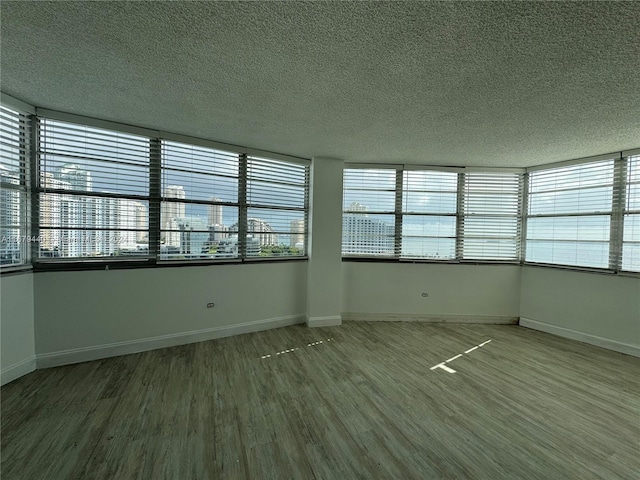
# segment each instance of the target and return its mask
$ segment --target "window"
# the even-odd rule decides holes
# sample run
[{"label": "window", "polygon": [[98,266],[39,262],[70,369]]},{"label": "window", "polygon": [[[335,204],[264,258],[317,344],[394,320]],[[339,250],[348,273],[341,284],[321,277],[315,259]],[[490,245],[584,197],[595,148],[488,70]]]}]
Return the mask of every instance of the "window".
[{"label": "window", "polygon": [[515,173],[497,173],[465,173],[462,200],[461,225],[462,237],[460,241],[462,250],[461,257],[465,259],[494,260],[505,260],[518,261],[520,253],[522,180],[522,175]]},{"label": "window", "polygon": [[526,261],[530,262],[602,268],[609,268],[610,238],[614,176],[614,159],[532,171],[529,174],[529,187],[527,225]]},{"label": "window", "polygon": [[[246,257],[281,257],[302,256],[306,255],[307,235],[307,219],[309,168],[306,164],[299,164],[252,156],[246,156],[246,216],[244,220],[246,224]],[[238,232],[243,231],[237,226],[232,226],[232,231]]]},{"label": "window", "polygon": [[29,216],[27,196],[28,170],[27,166],[29,161],[28,152],[29,137],[28,118],[23,114],[8,108],[0,107],[0,143],[1,147],[0,162],[0,266],[4,268],[28,263],[29,255],[29,245],[33,239],[29,235]]},{"label": "window", "polygon": [[396,169],[344,169],[343,200],[342,253],[348,256],[378,256],[389,257],[395,255],[396,195]]},{"label": "window", "polygon": [[626,186],[626,193],[624,203],[624,221],[621,270],[640,272],[640,155],[627,157]]},{"label": "window", "polygon": [[519,262],[521,229],[522,174],[506,172],[461,173],[449,168],[422,169],[418,167],[371,168],[365,167],[344,169],[344,185],[342,251],[344,256],[366,256],[449,261],[459,259],[497,260]]},{"label": "window", "polygon": [[39,210],[40,259],[86,259],[110,257],[149,257],[149,138],[43,118],[39,122],[39,169],[38,188]]},{"label": "window", "polygon": [[451,260],[456,258],[456,223],[457,201],[457,182],[458,174],[453,172],[429,171],[403,171],[402,200],[402,244],[401,257]]},{"label": "window", "polygon": [[238,224],[239,212],[238,186],[239,182],[239,154],[198,146],[162,140],[162,170],[160,248],[160,260],[186,260],[214,258],[238,258],[237,231],[232,229]]}]

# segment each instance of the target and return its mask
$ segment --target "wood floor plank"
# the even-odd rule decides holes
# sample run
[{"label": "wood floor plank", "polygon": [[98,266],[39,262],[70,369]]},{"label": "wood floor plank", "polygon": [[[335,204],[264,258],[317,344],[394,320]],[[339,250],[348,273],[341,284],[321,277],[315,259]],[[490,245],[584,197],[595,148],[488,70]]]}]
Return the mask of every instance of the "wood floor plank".
[{"label": "wood floor plank", "polygon": [[[312,329],[296,326],[34,372],[1,388],[1,478],[13,480],[52,479],[340,479],[570,479],[634,480],[640,477],[640,359],[515,326],[435,324],[390,322],[351,322],[340,327]],[[455,373],[432,367],[445,362]]]}]

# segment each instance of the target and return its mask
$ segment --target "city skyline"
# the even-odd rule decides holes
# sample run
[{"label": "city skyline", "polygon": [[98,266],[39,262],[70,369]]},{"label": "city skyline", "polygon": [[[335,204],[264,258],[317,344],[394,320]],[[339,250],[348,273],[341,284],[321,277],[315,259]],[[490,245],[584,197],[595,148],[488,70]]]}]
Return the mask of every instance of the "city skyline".
[{"label": "city skyline", "polygon": [[[73,163],[66,163],[41,172],[40,183],[45,191],[39,194],[40,222],[40,251],[42,256],[71,257],[106,256],[124,253],[145,255],[148,251],[148,202],[126,198],[97,196],[91,193],[113,193],[96,191],[96,185],[92,173]],[[198,204],[176,201],[162,201],[161,206],[161,257],[179,254],[198,256],[208,255],[217,243],[237,232],[238,207],[215,204]],[[304,250],[304,219],[301,228],[299,220],[291,220],[285,229],[294,233],[276,233],[267,220],[257,217],[249,217],[247,221],[247,233],[254,234],[262,247],[284,245]],[[3,225],[19,224],[14,210],[20,206],[19,199],[12,199],[21,192],[3,188],[3,200],[0,212],[3,216]],[[184,185],[168,185],[163,191],[163,198],[181,200],[187,197]],[[16,237],[19,232],[3,228],[4,237]],[[4,182],[9,183],[10,172],[4,165],[2,169]],[[222,201],[219,196],[209,195],[208,200],[212,202]],[[12,246],[5,242],[2,249],[16,249],[19,245]],[[295,233],[297,241],[292,244]],[[281,225],[281,218],[275,220]]]}]

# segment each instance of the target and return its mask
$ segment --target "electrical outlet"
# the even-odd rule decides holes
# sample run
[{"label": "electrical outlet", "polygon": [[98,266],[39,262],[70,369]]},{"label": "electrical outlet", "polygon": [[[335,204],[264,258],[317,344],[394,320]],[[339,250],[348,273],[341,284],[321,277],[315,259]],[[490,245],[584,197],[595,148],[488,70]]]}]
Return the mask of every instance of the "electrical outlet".
[{"label": "electrical outlet", "polygon": [[207,308],[212,308],[216,305],[212,302],[211,303],[207,303]]}]

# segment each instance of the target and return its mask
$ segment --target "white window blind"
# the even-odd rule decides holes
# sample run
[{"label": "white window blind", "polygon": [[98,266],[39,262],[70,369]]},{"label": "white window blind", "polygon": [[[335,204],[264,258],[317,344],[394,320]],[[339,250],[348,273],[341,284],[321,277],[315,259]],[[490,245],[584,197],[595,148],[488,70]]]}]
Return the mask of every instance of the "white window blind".
[{"label": "white window blind", "polygon": [[626,188],[626,192],[624,208],[624,224],[622,248],[621,270],[640,272],[640,156],[627,157]]},{"label": "white window blind", "polygon": [[529,173],[529,189],[527,223],[526,261],[530,262],[601,268],[609,268],[610,235],[614,178],[614,159],[534,171]]},{"label": "white window blind", "polygon": [[39,160],[40,172],[38,194],[39,204],[40,244],[39,255],[41,259],[56,258],[149,257],[149,138],[49,119],[42,117],[39,121]]},{"label": "white window blind", "polygon": [[30,242],[35,239],[29,236],[29,213],[27,197],[28,165],[29,126],[27,117],[21,113],[3,106],[0,111],[0,267],[6,267],[20,265],[27,263]]},{"label": "white window blind", "polygon": [[396,169],[345,169],[343,175],[343,214],[342,237],[342,254],[346,256],[394,256],[396,242],[395,237],[396,211]]},{"label": "white window blind", "polygon": [[460,244],[462,251],[461,257],[465,259],[494,260],[518,260],[521,230],[521,197],[522,175],[515,173],[465,173],[462,200],[463,207],[460,218],[462,236],[460,240]]},{"label": "white window blind", "polygon": [[309,167],[305,164],[292,163],[260,157],[248,156],[246,160],[246,217],[241,218],[240,225],[232,226],[232,230],[242,236],[242,223],[245,223],[246,233],[246,257],[282,257],[305,256],[307,247],[307,214],[309,179]]},{"label": "white window blind", "polygon": [[402,199],[402,243],[401,256],[405,258],[448,259],[456,259],[456,232],[457,190],[458,174],[453,172],[416,170],[403,172]]},{"label": "white window blind", "polygon": [[189,260],[219,258],[238,258],[237,242],[232,239],[232,226],[237,225],[239,216],[239,154],[205,147],[162,140],[161,194],[162,198],[160,220],[160,260]]}]

